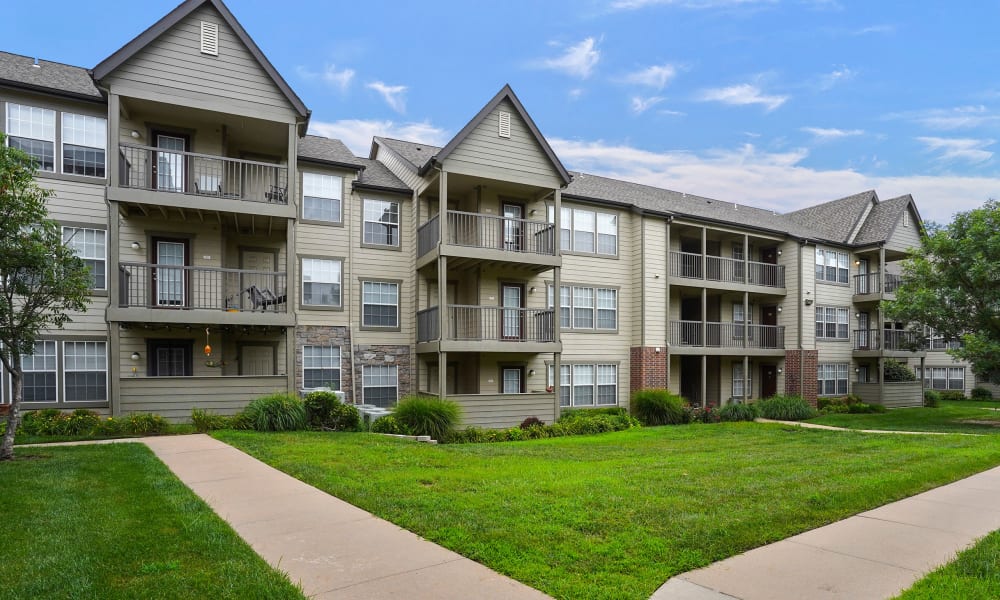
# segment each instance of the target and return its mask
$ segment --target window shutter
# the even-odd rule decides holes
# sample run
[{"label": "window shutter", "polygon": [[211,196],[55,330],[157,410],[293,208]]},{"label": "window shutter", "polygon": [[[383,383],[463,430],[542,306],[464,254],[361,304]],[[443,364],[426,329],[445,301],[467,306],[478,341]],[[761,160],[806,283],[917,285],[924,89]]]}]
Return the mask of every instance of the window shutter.
[{"label": "window shutter", "polygon": [[502,138],[511,138],[511,116],[509,112],[501,111],[497,114],[499,118],[498,123],[498,135]]},{"label": "window shutter", "polygon": [[217,23],[201,21],[201,42],[200,49],[201,53],[214,56],[218,56],[219,28]]}]

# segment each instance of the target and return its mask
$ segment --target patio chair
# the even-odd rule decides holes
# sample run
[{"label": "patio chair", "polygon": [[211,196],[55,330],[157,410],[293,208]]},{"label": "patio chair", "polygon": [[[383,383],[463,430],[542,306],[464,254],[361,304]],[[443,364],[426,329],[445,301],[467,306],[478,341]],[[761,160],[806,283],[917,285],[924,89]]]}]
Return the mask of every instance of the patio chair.
[{"label": "patio chair", "polygon": [[267,288],[262,289],[255,285],[251,285],[243,291],[249,295],[252,306],[252,310],[266,310],[271,306],[275,306],[286,303],[287,295],[277,295]]},{"label": "patio chair", "polygon": [[274,202],[283,204],[287,204],[287,187],[281,187],[273,185],[269,187],[269,191],[265,193],[266,199],[270,202]]}]

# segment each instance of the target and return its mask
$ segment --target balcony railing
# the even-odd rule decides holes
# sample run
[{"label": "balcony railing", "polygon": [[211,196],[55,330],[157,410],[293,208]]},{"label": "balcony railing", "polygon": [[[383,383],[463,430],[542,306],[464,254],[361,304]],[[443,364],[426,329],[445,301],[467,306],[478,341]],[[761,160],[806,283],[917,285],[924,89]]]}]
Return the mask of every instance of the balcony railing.
[{"label": "balcony railing", "polygon": [[[445,242],[452,245],[530,254],[555,255],[555,232],[553,224],[545,222],[483,214],[449,210],[447,214],[448,222],[448,234]],[[440,239],[439,219],[435,216],[418,229],[418,257],[431,251]]]},{"label": "balcony railing", "polygon": [[[876,294],[880,293],[880,275],[877,271],[876,273],[859,274],[854,276],[854,294],[859,295]],[[886,273],[885,276],[885,293],[894,293],[900,287],[902,280],[900,275]]]},{"label": "balcony railing", "polygon": [[436,339],[439,333],[439,308],[435,306],[417,312],[417,342],[427,342]]},{"label": "balcony railing", "polygon": [[874,350],[907,351],[915,352],[927,349],[927,345],[924,341],[922,336],[915,332],[903,330],[894,330],[863,329],[854,331],[853,350]]},{"label": "balcony railing", "polygon": [[729,348],[784,349],[784,326],[761,325],[749,324],[745,332],[743,322],[707,322],[703,325],[702,321],[671,321],[670,326],[670,346]]},{"label": "balcony railing", "polygon": [[235,312],[253,311],[279,313],[287,313],[287,273],[220,268],[180,266],[140,263],[119,263],[119,306],[132,308],[201,309]]},{"label": "balcony railing", "polygon": [[962,341],[954,339],[950,340],[943,338],[931,338],[929,341],[929,349],[932,350],[937,351],[962,348],[963,344]]},{"label": "balcony railing", "polygon": [[122,143],[120,147],[120,171],[118,183],[120,187],[174,193],[180,193],[235,200],[273,203],[288,205],[287,168],[269,163],[237,159],[219,156]]},{"label": "balcony railing", "polygon": [[700,279],[732,283],[742,283],[770,287],[785,287],[785,269],[783,265],[741,260],[717,256],[683,252],[670,252],[670,277]]},{"label": "balcony railing", "polygon": [[[459,305],[448,305],[449,317],[446,329],[446,339],[468,341],[550,342],[554,341],[554,311],[549,309],[512,308],[489,306]],[[417,341],[428,341],[438,339],[438,326],[439,314],[438,307],[432,307],[418,312],[417,333]]]}]

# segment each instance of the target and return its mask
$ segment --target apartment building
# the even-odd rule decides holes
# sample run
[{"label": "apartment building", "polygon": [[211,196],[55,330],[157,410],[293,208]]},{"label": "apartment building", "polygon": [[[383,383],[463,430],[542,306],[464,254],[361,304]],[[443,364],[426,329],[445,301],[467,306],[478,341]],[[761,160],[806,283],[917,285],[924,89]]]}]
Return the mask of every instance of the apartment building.
[{"label": "apartment building", "polygon": [[[901,325],[887,322],[877,308],[898,286],[898,261],[920,240],[921,218],[910,196],[882,201],[871,191],[786,214],[566,170],[512,89],[505,85],[444,148],[376,136],[368,157],[357,157],[339,141],[308,135],[310,112],[220,0],[188,0],[91,70],[0,52],[0,125],[7,141],[38,160],[38,183],[56,192],[48,207],[70,243],[92,267],[94,283],[89,307],[62,330],[46,335],[26,359],[25,408],[91,408],[111,415],[149,410],[182,421],[194,406],[231,414],[257,395],[331,387],[344,391],[347,401],[388,407],[409,392],[445,395],[461,403],[466,423],[509,427],[532,415],[549,422],[565,407],[627,406],[632,390],[667,386],[697,404],[717,405],[783,393],[800,393],[809,398],[853,392],[886,404],[919,403],[919,392],[902,393],[880,380],[880,364],[890,356],[926,368],[926,386],[970,390],[972,371],[943,353],[946,339],[915,349]],[[10,386],[4,374],[1,399],[9,402]]]}]

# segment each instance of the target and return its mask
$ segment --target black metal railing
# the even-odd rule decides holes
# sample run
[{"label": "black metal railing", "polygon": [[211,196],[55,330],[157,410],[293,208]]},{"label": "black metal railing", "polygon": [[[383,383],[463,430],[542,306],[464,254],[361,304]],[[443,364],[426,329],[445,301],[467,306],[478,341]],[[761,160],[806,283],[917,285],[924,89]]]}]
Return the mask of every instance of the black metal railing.
[{"label": "black metal railing", "polygon": [[417,229],[417,256],[420,257],[433,250],[440,240],[439,217],[437,214]]},{"label": "black metal railing", "polygon": [[[445,335],[447,340],[478,341],[546,342],[554,341],[554,311],[550,309],[514,308],[491,306],[461,305],[449,305],[447,325]],[[440,317],[438,307],[432,307],[417,312],[417,340],[421,342],[438,339],[438,324]]]},{"label": "black metal railing", "polygon": [[784,349],[784,326],[748,324],[744,329],[744,324],[739,322],[713,322],[689,321],[671,321],[670,326],[670,333],[669,337],[671,346],[730,348]]},{"label": "black metal railing", "polygon": [[770,287],[785,287],[785,266],[753,261],[746,261],[724,257],[683,252],[670,252],[670,277],[687,278],[734,283],[742,283]]},{"label": "black metal railing", "polygon": [[437,339],[439,335],[439,308],[437,306],[417,311],[417,342],[425,342]]},{"label": "black metal railing", "polygon": [[[881,287],[880,273],[874,272],[875,273],[859,274],[854,276],[854,294],[858,295],[875,294],[880,293]],[[903,278],[899,275],[886,273],[885,276],[885,293],[894,293],[900,286]]]},{"label": "black metal railing", "polygon": [[927,349],[927,344],[922,335],[916,332],[904,330],[859,329],[853,331],[853,350],[875,350],[908,351],[916,352]]},{"label": "black metal railing", "polygon": [[181,266],[141,263],[119,263],[119,307],[128,307],[179,309],[204,309],[234,312],[253,311],[283,313],[287,312],[287,273],[221,268]]}]

